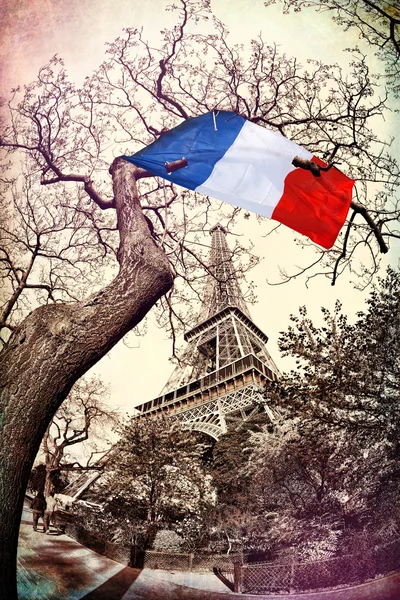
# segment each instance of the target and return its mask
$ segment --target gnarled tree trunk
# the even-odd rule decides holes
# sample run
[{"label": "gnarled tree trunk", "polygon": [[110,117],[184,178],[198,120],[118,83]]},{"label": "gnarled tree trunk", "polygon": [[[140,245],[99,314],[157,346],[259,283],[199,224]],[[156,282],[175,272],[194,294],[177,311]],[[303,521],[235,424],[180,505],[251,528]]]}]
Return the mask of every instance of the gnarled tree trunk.
[{"label": "gnarled tree trunk", "polygon": [[47,305],[34,310],[15,331],[0,356],[0,536],[1,546],[0,571],[0,599],[16,600],[16,557],[19,527],[26,487],[32,464],[50,420],[77,380],[102,357],[130,330],[139,323],[157,300],[172,287],[173,277],[167,257],[153,240],[141,210],[137,191],[134,166],[118,158],[112,165],[114,192],[120,237],[119,259],[120,267],[118,275],[110,284],[84,301],[76,303]]}]

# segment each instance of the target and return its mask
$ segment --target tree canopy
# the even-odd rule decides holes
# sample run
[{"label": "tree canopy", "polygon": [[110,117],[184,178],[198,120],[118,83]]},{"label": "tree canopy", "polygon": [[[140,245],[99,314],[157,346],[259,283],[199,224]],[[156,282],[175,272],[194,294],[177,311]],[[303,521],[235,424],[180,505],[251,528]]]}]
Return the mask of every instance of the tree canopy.
[{"label": "tree canopy", "polygon": [[[102,503],[102,515],[98,515],[97,520],[103,521],[101,528],[106,529],[108,536],[113,535],[126,543],[131,541],[130,536],[139,533],[147,539],[153,539],[157,531],[171,528],[179,534],[183,543],[188,547],[196,544],[197,538],[202,536],[199,525],[203,525],[214,502],[214,495],[210,477],[206,472],[202,459],[205,449],[192,432],[182,430],[179,422],[174,422],[167,418],[150,419],[143,417],[135,417],[120,430],[120,440],[113,448],[106,463],[104,471],[91,494],[96,501]],[[96,519],[96,515],[91,514],[90,518]]]},{"label": "tree canopy", "polygon": [[[298,368],[267,389],[270,404],[275,401],[282,415],[272,432],[267,429],[252,434],[248,446],[250,450],[248,471],[252,482],[263,481],[269,491],[267,496],[277,502],[275,519],[270,523],[272,531],[269,539],[280,543],[299,544],[321,541],[326,551],[343,552],[347,547],[346,528],[368,525],[370,538],[380,541],[399,531],[398,491],[399,483],[399,327],[400,275],[389,268],[386,278],[381,280],[370,293],[366,310],[359,313],[355,324],[350,324],[338,304],[333,312],[323,309],[323,326],[316,326],[303,307],[298,316],[292,316],[293,325],[280,338],[281,351],[297,357]],[[287,520],[282,520],[282,514],[286,514]]]}]

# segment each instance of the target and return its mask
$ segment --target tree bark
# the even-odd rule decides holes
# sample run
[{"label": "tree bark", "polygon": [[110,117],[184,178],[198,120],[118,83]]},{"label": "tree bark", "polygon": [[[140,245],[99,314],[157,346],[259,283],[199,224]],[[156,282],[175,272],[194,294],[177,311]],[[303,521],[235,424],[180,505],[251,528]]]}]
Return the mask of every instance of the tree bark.
[{"label": "tree bark", "polygon": [[135,179],[136,167],[121,159],[116,159],[111,168],[120,237],[118,258],[120,265],[118,274],[111,283],[84,301],[68,304],[53,304],[40,307],[32,312],[14,332],[0,356],[0,535],[2,549],[0,556],[0,599],[17,600],[16,579],[16,557],[19,527],[26,487],[33,462],[47,427],[58,408],[78,379],[101,358],[130,330],[140,322],[155,302],[172,287],[173,278],[168,259],[152,238],[141,210]]}]

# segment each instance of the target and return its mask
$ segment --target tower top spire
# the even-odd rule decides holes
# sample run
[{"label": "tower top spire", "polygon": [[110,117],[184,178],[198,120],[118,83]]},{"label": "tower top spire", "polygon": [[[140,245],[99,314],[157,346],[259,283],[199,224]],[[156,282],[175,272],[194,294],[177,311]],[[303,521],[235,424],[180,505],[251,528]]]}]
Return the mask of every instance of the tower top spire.
[{"label": "tower top spire", "polygon": [[210,229],[210,235],[212,235],[214,231],[222,231],[226,235],[228,232],[226,228],[222,225],[219,222]]},{"label": "tower top spire", "polygon": [[233,262],[233,258],[234,252],[229,249],[226,239],[228,230],[219,223],[210,229],[211,241],[211,247],[209,267],[209,274],[206,282],[202,306],[199,314],[198,323],[203,322],[227,307],[234,307],[238,308],[250,319],[250,315],[245,300],[239,285]]}]

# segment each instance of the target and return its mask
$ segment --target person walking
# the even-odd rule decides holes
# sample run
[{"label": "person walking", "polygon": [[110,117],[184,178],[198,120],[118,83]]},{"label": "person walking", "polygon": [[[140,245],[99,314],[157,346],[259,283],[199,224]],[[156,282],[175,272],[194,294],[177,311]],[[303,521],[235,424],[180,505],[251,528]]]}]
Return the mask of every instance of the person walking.
[{"label": "person walking", "polygon": [[42,491],[39,491],[32,501],[31,505],[33,518],[33,528],[35,532],[37,529],[39,518],[43,519],[46,506],[44,495]]},{"label": "person walking", "polygon": [[57,506],[57,502],[54,496],[54,490],[46,497],[46,506],[43,519],[44,525],[44,530],[47,535],[51,534],[50,533],[50,524],[55,511]]}]

